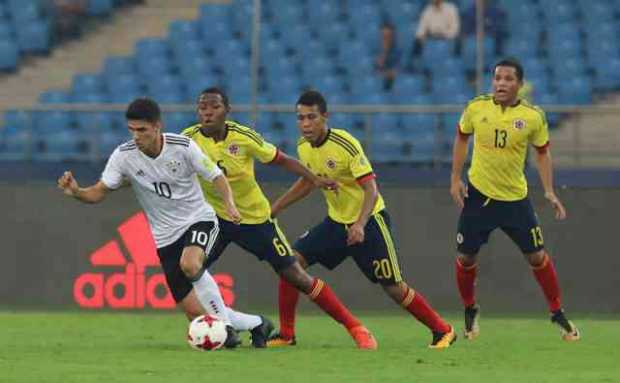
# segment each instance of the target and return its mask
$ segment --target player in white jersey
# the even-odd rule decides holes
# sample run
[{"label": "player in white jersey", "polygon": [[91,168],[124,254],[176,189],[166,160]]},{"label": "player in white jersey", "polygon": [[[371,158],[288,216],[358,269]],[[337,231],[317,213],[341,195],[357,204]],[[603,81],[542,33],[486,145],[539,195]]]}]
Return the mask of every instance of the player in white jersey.
[{"label": "player in white jersey", "polygon": [[224,200],[227,212],[236,224],[242,220],[234,202],[228,181],[221,171],[198,147],[192,140],[180,135],[161,132],[161,113],[157,102],[147,98],[138,98],[127,107],[126,116],[129,130],[134,139],[119,146],[110,157],[100,180],[94,185],[84,188],[80,187],[70,171],[66,171],[58,181],[58,186],[68,195],[86,203],[97,203],[102,201],[110,191],[118,190],[126,181],[130,183],[148,219],[168,285],[176,302],[190,320],[206,312],[219,317],[228,325],[227,347],[236,347],[240,342],[235,330],[250,330],[254,347],[265,347],[266,338],[274,327],[265,317],[237,312],[225,306],[217,285],[204,265],[219,232],[219,225],[213,209],[204,199],[198,181],[197,174],[213,184]]}]

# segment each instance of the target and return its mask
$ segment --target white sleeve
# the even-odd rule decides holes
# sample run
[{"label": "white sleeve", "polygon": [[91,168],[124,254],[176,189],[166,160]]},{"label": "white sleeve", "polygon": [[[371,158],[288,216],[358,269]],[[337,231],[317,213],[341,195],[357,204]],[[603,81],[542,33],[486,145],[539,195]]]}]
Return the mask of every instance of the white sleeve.
[{"label": "white sleeve", "polygon": [[429,10],[427,5],[423,10],[421,15],[419,21],[415,37],[418,38],[422,39],[426,37],[428,26],[428,20],[429,14],[428,16]]},{"label": "white sleeve", "polygon": [[101,181],[111,190],[118,189],[122,185],[124,177],[123,168],[123,163],[120,152],[118,148],[116,149],[109,158],[106,165],[101,177]]},{"label": "white sleeve", "polygon": [[210,181],[221,175],[222,175],[222,171],[217,166],[198,146],[193,140],[190,140],[190,144],[188,150],[189,160],[195,172],[202,176],[205,180]]},{"label": "white sleeve", "polygon": [[455,5],[449,4],[452,6],[448,8],[450,10],[449,13],[450,16],[449,19],[450,20],[446,38],[453,39],[457,37],[460,31],[460,17],[457,9]]}]

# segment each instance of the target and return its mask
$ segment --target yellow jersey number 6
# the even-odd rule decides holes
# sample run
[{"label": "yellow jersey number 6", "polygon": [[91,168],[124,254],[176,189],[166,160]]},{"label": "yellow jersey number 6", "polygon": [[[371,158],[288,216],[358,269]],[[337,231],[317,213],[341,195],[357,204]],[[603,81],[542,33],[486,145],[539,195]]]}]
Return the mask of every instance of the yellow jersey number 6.
[{"label": "yellow jersey number 6", "polygon": [[280,256],[285,256],[289,255],[289,252],[287,248],[278,237],[274,237],[272,242],[277,252]]}]

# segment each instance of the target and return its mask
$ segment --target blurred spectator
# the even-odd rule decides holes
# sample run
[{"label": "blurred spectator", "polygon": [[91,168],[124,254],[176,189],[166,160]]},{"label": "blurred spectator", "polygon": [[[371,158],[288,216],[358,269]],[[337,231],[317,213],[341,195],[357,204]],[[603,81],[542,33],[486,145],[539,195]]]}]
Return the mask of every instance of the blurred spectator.
[{"label": "blurred spectator", "polygon": [[53,17],[55,25],[55,36],[59,41],[77,37],[81,34],[81,30],[82,22],[87,13],[87,0],[54,0],[46,3],[48,4],[48,10]]},{"label": "blurred spectator", "polygon": [[384,79],[384,89],[389,91],[392,87],[398,70],[401,54],[401,52],[397,45],[394,26],[388,23],[382,25],[381,30],[381,46],[377,55],[376,62],[377,71],[381,74]]},{"label": "blurred spectator", "polygon": [[441,0],[431,0],[430,4],[426,5],[421,14],[415,37],[414,50],[414,54],[419,54],[424,40],[428,38],[439,39],[446,39],[450,40],[454,39],[458,36],[460,29],[460,20],[458,11],[455,5],[449,2]]},{"label": "blurred spectator", "polygon": [[[503,54],[503,43],[507,35],[506,25],[507,21],[506,13],[498,6],[496,6],[494,0],[481,0],[481,3],[484,9],[484,29],[485,33],[491,36],[495,39],[495,44],[496,54],[499,55]],[[476,2],[474,1],[468,9],[463,13],[462,22],[462,33],[464,38],[476,34]]]}]

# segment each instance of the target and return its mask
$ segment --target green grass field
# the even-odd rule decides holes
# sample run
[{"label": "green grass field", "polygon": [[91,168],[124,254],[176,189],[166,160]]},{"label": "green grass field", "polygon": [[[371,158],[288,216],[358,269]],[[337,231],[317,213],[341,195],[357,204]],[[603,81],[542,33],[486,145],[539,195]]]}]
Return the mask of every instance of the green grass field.
[{"label": "green grass field", "polygon": [[[375,352],[357,350],[344,330],[324,316],[300,316],[298,323],[298,346],[282,349],[253,350],[247,347],[248,337],[244,335],[244,346],[234,351],[199,352],[191,350],[185,342],[186,323],[180,314],[54,313],[0,312],[0,382],[167,382],[357,382],[457,382],[461,383],[512,382],[620,382],[620,354],[617,350],[620,343],[620,321],[611,317],[575,317],[583,336],[581,342],[569,343],[560,340],[559,331],[544,318],[482,317],[481,322],[481,337],[469,343],[461,338],[448,350],[431,350],[426,347],[431,335],[421,326],[403,313],[383,316],[371,314],[361,317],[379,340],[379,350]],[[454,323],[461,324],[461,317],[455,315],[447,317]]]}]

